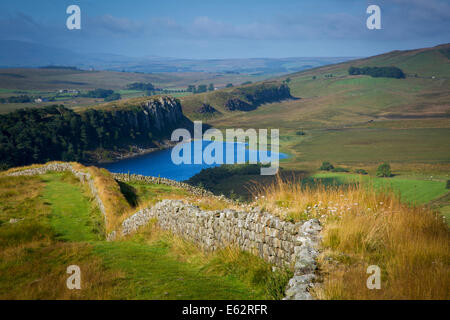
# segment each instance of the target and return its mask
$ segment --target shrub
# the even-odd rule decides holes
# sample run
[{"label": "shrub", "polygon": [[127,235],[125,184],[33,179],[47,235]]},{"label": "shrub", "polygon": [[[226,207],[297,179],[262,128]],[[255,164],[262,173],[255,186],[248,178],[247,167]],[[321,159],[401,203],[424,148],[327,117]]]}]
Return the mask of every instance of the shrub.
[{"label": "shrub", "polygon": [[304,135],[305,135],[305,132],[300,130],[301,131],[297,131],[296,134],[297,135],[301,135],[299,136]]},{"label": "shrub", "polygon": [[391,169],[390,165],[387,163],[383,163],[377,168],[376,175],[379,177],[390,177],[392,176]]},{"label": "shrub", "polygon": [[324,161],[319,169],[320,170],[325,171],[329,171],[334,169],[334,167],[330,162],[326,161],[325,162]]},{"label": "shrub", "polygon": [[104,101],[107,102],[112,101],[119,100],[121,99],[121,95],[118,93],[114,93],[104,98]]},{"label": "shrub", "polygon": [[450,189],[450,180],[447,180],[446,185],[446,189]]},{"label": "shrub", "polygon": [[349,172],[349,170],[345,168],[339,167],[335,167],[337,168],[334,168],[330,171],[335,172]]},{"label": "shrub", "polygon": [[113,94],[115,92],[112,90],[103,89],[99,88],[100,89],[97,89],[89,91],[86,94],[82,95],[86,97],[97,98],[105,98]]},{"label": "shrub", "polygon": [[369,174],[368,173],[366,170],[362,169],[357,169],[356,168],[355,173],[365,175]]}]

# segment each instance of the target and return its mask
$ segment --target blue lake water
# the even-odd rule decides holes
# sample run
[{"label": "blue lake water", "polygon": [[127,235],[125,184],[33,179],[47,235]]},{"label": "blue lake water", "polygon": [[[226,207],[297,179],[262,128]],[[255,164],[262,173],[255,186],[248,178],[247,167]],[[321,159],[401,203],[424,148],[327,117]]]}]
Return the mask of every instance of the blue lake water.
[{"label": "blue lake water", "polygon": [[[207,153],[222,159],[222,163],[245,163],[251,159],[255,159],[259,162],[267,162],[267,157],[274,159],[283,159],[289,157],[285,154],[281,153],[272,153],[269,151],[264,151],[250,150],[246,148],[246,144],[235,142],[203,141],[192,142],[188,142],[183,147],[190,149],[190,156],[188,152],[177,152],[180,156],[184,156],[191,161],[184,161],[188,163],[175,164],[172,160],[172,148],[157,151],[144,155],[133,158],[121,160],[113,163],[104,164],[101,166],[112,172],[117,173],[123,173],[138,174],[150,176],[158,176],[179,181],[187,180],[205,168],[220,166],[221,163],[211,163],[202,159],[194,159],[194,147],[198,151],[201,147],[203,155],[206,147]],[[213,146],[217,147],[218,153],[211,151]],[[197,158],[200,152],[196,152]],[[194,160],[197,160],[197,164],[194,164]],[[213,143],[217,145],[210,145]]]}]

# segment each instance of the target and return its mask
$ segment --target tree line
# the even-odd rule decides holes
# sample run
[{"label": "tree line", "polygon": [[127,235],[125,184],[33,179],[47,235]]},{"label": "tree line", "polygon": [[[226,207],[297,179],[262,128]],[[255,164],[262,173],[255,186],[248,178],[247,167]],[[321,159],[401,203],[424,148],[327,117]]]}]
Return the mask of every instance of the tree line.
[{"label": "tree line", "polygon": [[5,168],[55,160],[72,161],[89,161],[90,151],[98,149],[115,150],[133,145],[148,147],[153,145],[153,140],[164,134],[153,128],[149,128],[148,123],[140,114],[134,114],[137,124],[130,120],[130,113],[138,113],[138,110],[123,110],[111,111],[91,109],[78,113],[59,105],[49,106],[50,107],[22,109],[0,116],[0,167]]},{"label": "tree line", "polygon": [[113,91],[114,90],[104,89],[99,88],[87,92],[81,96],[92,98],[101,98],[105,100],[103,101],[112,101],[121,99],[121,95],[120,94]]},{"label": "tree line", "polygon": [[380,77],[395,78],[399,79],[401,78],[405,78],[405,75],[403,71],[399,68],[391,66],[392,67],[364,67],[360,68],[351,66],[348,71],[349,75],[369,75],[372,77]]},{"label": "tree line", "polygon": [[203,93],[209,91],[214,91],[215,89],[214,84],[212,83],[208,84],[210,85],[202,84],[197,86],[193,85],[188,85],[187,92],[191,92],[194,94],[199,93]]}]

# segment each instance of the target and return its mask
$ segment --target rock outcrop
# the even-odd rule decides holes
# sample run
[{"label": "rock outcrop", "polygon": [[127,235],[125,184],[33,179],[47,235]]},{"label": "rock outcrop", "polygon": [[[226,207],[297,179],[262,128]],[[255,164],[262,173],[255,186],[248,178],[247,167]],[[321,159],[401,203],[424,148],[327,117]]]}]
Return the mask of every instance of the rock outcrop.
[{"label": "rock outcrop", "polygon": [[246,102],[238,98],[229,98],[224,106],[230,111],[249,111],[253,110],[257,108],[257,105],[253,105]]},{"label": "rock outcrop", "polygon": [[270,103],[292,98],[289,87],[285,84],[269,83],[256,84],[252,86],[237,88],[230,93],[234,96],[226,100],[225,106],[228,110],[233,111],[237,110],[242,111],[250,111],[256,109],[260,105],[266,103]]},{"label": "rock outcrop", "polygon": [[209,104],[205,103],[195,111],[198,113],[203,114],[208,114],[212,115],[214,114],[221,113]]},{"label": "rock outcrop", "polygon": [[174,129],[181,128],[192,130],[193,126],[192,122],[184,116],[179,101],[171,97],[161,97],[142,100],[112,102],[106,105],[93,108],[86,108],[77,112],[63,106],[52,106],[15,111],[8,114],[0,115],[0,167],[24,166],[33,163],[41,163],[52,160],[76,161],[86,163],[95,163],[120,157],[120,155],[127,155],[132,150],[157,148],[169,140]]},{"label": "rock outcrop", "polygon": [[129,128],[138,132],[151,132],[158,135],[163,135],[174,129],[178,128],[181,124],[185,124],[186,120],[182,112],[181,105],[177,99],[168,96],[148,100],[133,106],[125,107],[120,107],[116,110],[114,110],[115,107],[110,111],[117,123],[127,123]]}]

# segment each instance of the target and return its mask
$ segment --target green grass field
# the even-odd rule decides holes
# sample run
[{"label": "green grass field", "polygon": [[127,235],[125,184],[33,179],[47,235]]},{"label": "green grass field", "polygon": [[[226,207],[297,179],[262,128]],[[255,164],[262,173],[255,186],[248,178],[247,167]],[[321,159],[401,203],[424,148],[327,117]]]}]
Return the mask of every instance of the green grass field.
[{"label": "green grass field", "polygon": [[360,182],[370,186],[374,186],[376,189],[388,192],[392,192],[400,196],[401,200],[412,205],[422,205],[428,203],[433,200],[440,197],[448,192],[445,186],[446,182],[443,180],[426,180],[422,177],[401,177],[381,178],[362,175],[342,173],[316,173],[311,178],[321,183],[325,183],[335,185],[350,184],[348,183]]}]

